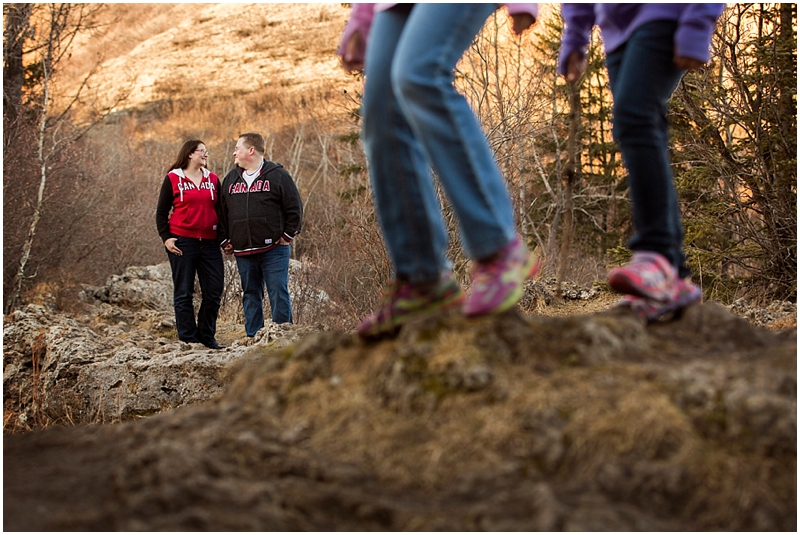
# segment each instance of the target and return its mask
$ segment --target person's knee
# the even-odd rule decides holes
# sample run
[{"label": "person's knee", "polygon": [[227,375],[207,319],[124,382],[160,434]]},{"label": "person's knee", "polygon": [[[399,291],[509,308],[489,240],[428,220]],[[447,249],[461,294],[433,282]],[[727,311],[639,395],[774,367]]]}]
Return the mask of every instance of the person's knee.
[{"label": "person's knee", "polygon": [[193,299],[194,292],[193,291],[193,287],[184,286],[182,287],[176,287],[173,294],[174,302],[183,304],[188,302],[191,303]]},{"label": "person's knee", "polygon": [[[435,92],[440,91],[436,81],[442,77],[438,74],[441,69],[431,62],[419,59],[414,61],[394,62],[391,73],[391,89],[396,98],[401,102],[410,103],[425,98]],[[448,74],[444,72],[444,77],[447,78]]]},{"label": "person's knee", "polygon": [[218,309],[221,305],[222,292],[216,293],[206,292],[203,296],[203,303],[211,306]]},{"label": "person's knee", "polygon": [[659,137],[659,125],[658,114],[636,106],[621,104],[614,107],[612,135],[618,141],[624,141],[632,139],[655,139]]}]

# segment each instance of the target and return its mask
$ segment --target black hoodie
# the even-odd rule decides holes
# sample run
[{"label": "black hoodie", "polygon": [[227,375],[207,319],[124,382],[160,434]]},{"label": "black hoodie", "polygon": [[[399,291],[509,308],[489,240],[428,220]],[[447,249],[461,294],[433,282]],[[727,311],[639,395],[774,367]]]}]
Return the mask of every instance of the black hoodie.
[{"label": "black hoodie", "polygon": [[217,238],[223,248],[229,241],[233,246],[235,256],[265,252],[275,247],[281,237],[290,242],[301,231],[302,213],[302,204],[299,192],[292,178],[282,165],[264,160],[260,174],[253,182],[249,190],[242,175],[243,169],[237,166],[225,176],[217,205],[219,222]]}]

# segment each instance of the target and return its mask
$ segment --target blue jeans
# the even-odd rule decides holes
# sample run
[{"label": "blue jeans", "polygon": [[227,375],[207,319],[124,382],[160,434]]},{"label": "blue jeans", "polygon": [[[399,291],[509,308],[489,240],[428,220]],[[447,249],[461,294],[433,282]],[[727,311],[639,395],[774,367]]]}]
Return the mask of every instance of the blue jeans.
[{"label": "blue jeans", "polygon": [[634,251],[650,251],[660,253],[670,261],[682,278],[690,275],[683,251],[683,234],[680,209],[669,160],[667,111],[668,101],[684,73],[673,64],[674,38],[677,22],[664,20],[648,23],[637,29],[626,43],[608,55],[606,60],[611,90],[614,99],[613,120],[613,134],[620,147],[629,174],[628,179],[632,203],[635,234],[627,246]]},{"label": "blue jeans", "polygon": [[487,258],[513,240],[516,234],[512,205],[504,181],[479,123],[464,97],[455,90],[453,68],[496,8],[497,4],[415,4],[412,9],[405,4],[376,14],[370,34],[365,63],[366,81],[362,108],[364,145],[368,161],[376,209],[397,278],[416,283],[437,280],[443,271],[452,269],[446,254],[448,239],[430,171],[435,171],[458,218],[462,240],[467,254],[473,258]]},{"label": "blue jeans", "polygon": [[[224,285],[224,270],[222,253],[215,240],[206,240],[177,237],[176,246],[183,254],[179,256],[167,251],[171,267],[174,290],[173,299],[178,336],[181,341],[209,344],[215,341],[216,324]],[[199,280],[202,298],[196,321],[194,316],[193,297],[196,274]]]},{"label": "blue jeans", "polygon": [[264,325],[263,307],[264,285],[266,284],[271,310],[272,321],[278,324],[292,323],[292,307],[288,287],[291,246],[278,245],[267,252],[236,257],[237,266],[240,276],[242,285],[246,335],[252,338]]}]

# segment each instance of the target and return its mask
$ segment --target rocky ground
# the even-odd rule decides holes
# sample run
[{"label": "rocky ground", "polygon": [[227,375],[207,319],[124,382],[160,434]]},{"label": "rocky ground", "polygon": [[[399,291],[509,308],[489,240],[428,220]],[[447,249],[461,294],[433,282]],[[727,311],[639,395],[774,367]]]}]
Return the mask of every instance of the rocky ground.
[{"label": "rocky ground", "polygon": [[[396,339],[366,344],[351,333],[317,332],[309,327],[268,327],[247,343],[236,326],[221,325],[220,340],[230,347],[218,352],[174,341],[162,267],[133,268],[101,288],[86,289],[87,313],[79,317],[55,313],[44,305],[31,305],[4,318],[4,473],[3,526],[5,530],[275,530],[352,531],[441,530],[659,530],[796,530],[796,305],[784,302],[759,309],[741,301],[728,308],[710,301],[690,308],[680,319],[650,325],[611,307],[616,297],[595,289],[572,288],[562,303],[550,281],[531,283],[521,308],[500,316],[468,320],[451,313],[406,326]],[[51,422],[109,422],[37,429]]]}]

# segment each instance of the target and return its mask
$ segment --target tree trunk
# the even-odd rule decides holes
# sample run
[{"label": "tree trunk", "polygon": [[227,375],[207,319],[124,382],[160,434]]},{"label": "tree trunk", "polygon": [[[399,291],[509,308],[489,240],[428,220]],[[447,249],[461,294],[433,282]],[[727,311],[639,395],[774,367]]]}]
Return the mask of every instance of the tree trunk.
[{"label": "tree trunk", "polygon": [[47,181],[47,166],[48,160],[45,148],[47,129],[47,117],[49,112],[50,96],[50,79],[53,54],[53,43],[52,32],[54,26],[51,19],[51,38],[47,45],[45,54],[41,62],[43,72],[41,105],[38,135],[38,158],[41,171],[37,199],[32,216],[30,226],[23,247],[14,289],[6,307],[7,312],[13,309],[15,305],[19,303],[26,275],[26,271],[38,225],[41,218],[44,199],[44,193]]},{"label": "tree trunk", "polygon": [[4,23],[3,101],[4,115],[7,129],[8,124],[16,120],[19,114],[19,109],[22,104],[22,92],[25,70],[23,63],[23,45],[29,29],[29,21],[34,5],[30,3],[3,3]]}]

